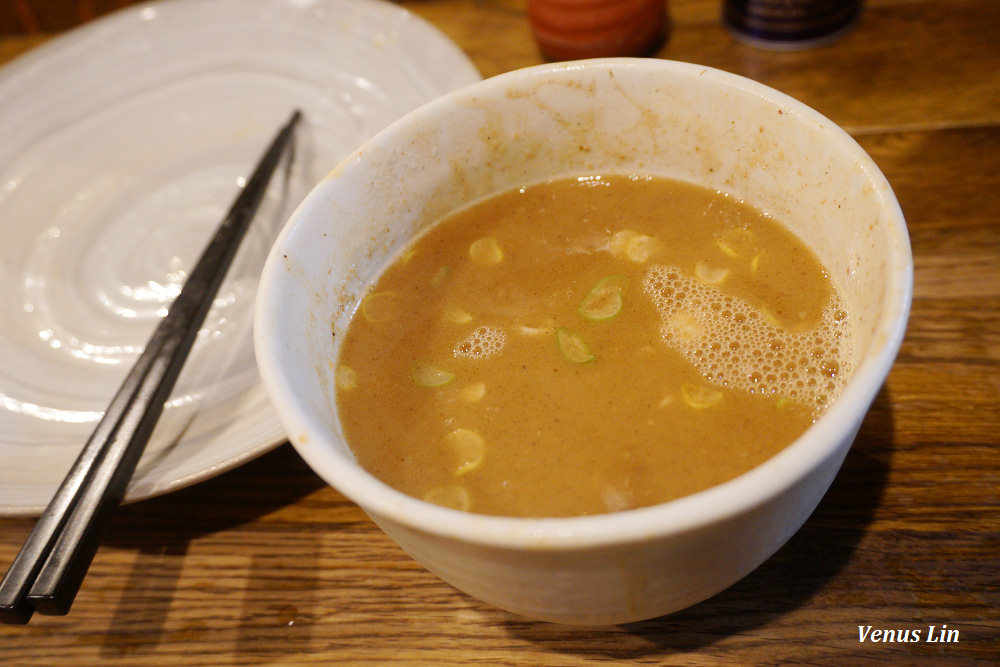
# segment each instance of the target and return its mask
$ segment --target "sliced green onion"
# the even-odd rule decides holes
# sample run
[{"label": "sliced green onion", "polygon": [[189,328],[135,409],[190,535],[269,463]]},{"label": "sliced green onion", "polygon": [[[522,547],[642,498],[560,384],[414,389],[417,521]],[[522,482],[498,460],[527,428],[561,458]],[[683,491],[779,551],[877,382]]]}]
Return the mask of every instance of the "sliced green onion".
[{"label": "sliced green onion", "polygon": [[446,265],[445,266],[441,266],[435,274],[430,280],[430,284],[435,287],[441,285],[448,276],[450,272],[450,267]]},{"label": "sliced green onion", "polygon": [[461,391],[461,395],[464,400],[470,403],[476,402],[482,399],[485,395],[486,391],[486,387],[484,383],[480,382],[465,386]]},{"label": "sliced green onion", "polygon": [[716,245],[723,253],[732,258],[746,257],[750,257],[758,252],[756,235],[753,231],[742,228],[729,228],[716,235]]},{"label": "sliced green onion", "polygon": [[463,475],[479,467],[485,456],[485,441],[477,431],[466,428],[460,428],[447,434],[445,438],[449,446],[456,455],[457,465],[453,472],[457,475]]},{"label": "sliced green onion", "polygon": [[375,323],[387,321],[395,317],[399,307],[399,299],[397,294],[392,291],[383,291],[366,295],[361,302],[361,311],[366,320]]},{"label": "sliced green onion", "polygon": [[470,322],[473,318],[472,314],[457,306],[452,305],[445,308],[442,315],[442,319],[446,322],[453,324],[464,324]]},{"label": "sliced green onion", "polygon": [[703,385],[697,385],[689,383],[684,383],[681,393],[685,403],[692,408],[701,409],[709,408],[719,403],[723,397],[723,393]]},{"label": "sliced green onion", "polygon": [[730,272],[729,269],[722,267],[712,267],[706,262],[700,261],[695,264],[695,274],[698,280],[707,284],[721,284],[728,276]]},{"label": "sliced green onion", "polygon": [[616,317],[621,311],[623,304],[624,288],[627,280],[621,275],[612,275],[601,279],[590,291],[579,306],[578,311],[581,317],[593,321],[605,321]]},{"label": "sliced green onion", "polygon": [[585,363],[593,361],[596,358],[580,335],[563,327],[559,327],[556,331],[557,343],[562,356],[569,361],[575,363]]},{"label": "sliced green onion", "polygon": [[500,263],[504,257],[504,253],[497,240],[493,237],[485,237],[477,240],[472,243],[469,248],[469,253],[472,260],[479,264],[487,266],[493,266]]},{"label": "sliced green onion", "polygon": [[684,342],[690,344],[703,335],[704,331],[692,315],[683,310],[677,310],[670,319],[669,323],[671,332]]},{"label": "sliced green onion", "polygon": [[612,255],[621,259],[626,259],[638,263],[643,263],[649,260],[662,246],[661,242],[653,237],[640,234],[632,230],[622,230],[612,235],[609,246]]},{"label": "sliced green onion", "polygon": [[341,363],[335,370],[335,384],[337,388],[343,391],[348,391],[355,388],[358,385],[356,372],[351,367]]},{"label": "sliced green onion", "polygon": [[468,492],[464,487],[457,485],[447,485],[434,487],[425,493],[423,499],[428,502],[453,509],[465,511],[469,509],[470,505],[470,497]]},{"label": "sliced green onion", "polygon": [[426,387],[435,387],[442,386],[454,380],[455,374],[448,371],[424,362],[418,362],[413,365],[411,373],[412,378],[418,385]]}]

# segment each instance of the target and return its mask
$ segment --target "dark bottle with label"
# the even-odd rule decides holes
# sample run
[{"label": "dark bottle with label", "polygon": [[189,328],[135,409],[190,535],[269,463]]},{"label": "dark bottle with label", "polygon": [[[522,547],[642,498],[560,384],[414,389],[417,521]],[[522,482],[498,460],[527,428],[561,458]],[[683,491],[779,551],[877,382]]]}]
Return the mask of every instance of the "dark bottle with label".
[{"label": "dark bottle with label", "polygon": [[724,0],[723,21],[737,39],[760,47],[772,49],[798,49],[821,45],[836,38],[855,21],[861,10],[861,0]]}]

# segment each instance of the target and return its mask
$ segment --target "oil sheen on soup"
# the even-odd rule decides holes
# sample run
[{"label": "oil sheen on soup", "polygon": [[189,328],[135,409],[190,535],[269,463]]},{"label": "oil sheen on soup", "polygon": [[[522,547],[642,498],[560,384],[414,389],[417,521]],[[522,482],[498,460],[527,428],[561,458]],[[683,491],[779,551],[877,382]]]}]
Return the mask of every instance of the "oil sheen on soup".
[{"label": "oil sheen on soup", "polygon": [[392,487],[434,503],[479,513],[514,516],[572,516],[623,510],[669,501],[732,479],[768,459],[799,436],[837,394],[850,371],[851,349],[845,307],[817,257],[784,227],[747,204],[715,191],[659,177],[593,174],[532,185],[479,202],[440,221],[397,257],[360,301],[342,344],[335,372],[339,416],[348,442],[361,465]]}]

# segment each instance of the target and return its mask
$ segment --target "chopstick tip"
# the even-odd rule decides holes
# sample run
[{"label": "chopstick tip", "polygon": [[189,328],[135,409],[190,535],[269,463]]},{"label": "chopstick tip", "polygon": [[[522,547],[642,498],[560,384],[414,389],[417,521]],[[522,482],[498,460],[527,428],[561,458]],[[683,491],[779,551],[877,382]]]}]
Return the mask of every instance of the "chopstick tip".
[{"label": "chopstick tip", "polygon": [[34,613],[34,609],[30,604],[26,603],[11,605],[0,605],[0,624],[11,625],[24,625],[28,623]]}]

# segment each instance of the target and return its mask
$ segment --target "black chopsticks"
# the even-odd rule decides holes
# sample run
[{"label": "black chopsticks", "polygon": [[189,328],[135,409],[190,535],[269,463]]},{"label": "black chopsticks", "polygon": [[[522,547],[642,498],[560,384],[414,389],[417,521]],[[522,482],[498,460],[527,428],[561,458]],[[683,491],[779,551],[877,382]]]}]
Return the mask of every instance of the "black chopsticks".
[{"label": "black chopsticks", "polygon": [[88,441],[0,583],[0,623],[26,624],[35,611],[45,614],[67,614],[96,551],[102,533],[125,494],[125,490],[191,348],[244,235],[286,150],[293,151],[293,131],[302,114],[296,110],[272,141],[188,277],[184,285],[111,402]]}]

